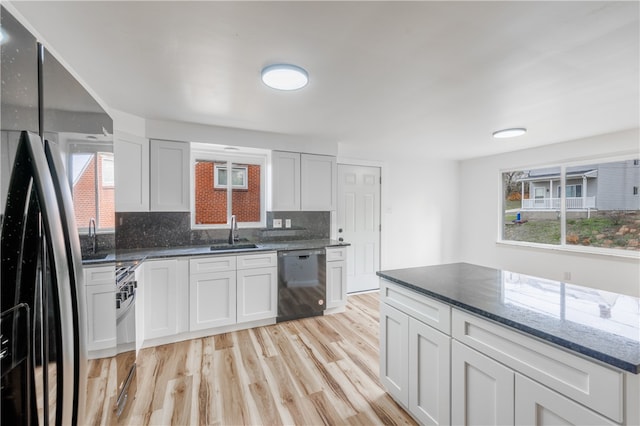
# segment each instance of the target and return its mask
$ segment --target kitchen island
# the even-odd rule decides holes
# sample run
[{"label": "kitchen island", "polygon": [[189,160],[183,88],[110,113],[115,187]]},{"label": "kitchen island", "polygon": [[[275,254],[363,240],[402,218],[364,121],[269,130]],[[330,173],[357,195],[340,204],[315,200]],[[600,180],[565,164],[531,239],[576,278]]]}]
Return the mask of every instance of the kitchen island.
[{"label": "kitchen island", "polygon": [[564,422],[571,424],[639,424],[640,375],[640,302],[637,298],[555,281],[463,263],[450,264],[379,272],[381,278],[381,380],[391,395],[419,421],[426,424],[539,424]]}]

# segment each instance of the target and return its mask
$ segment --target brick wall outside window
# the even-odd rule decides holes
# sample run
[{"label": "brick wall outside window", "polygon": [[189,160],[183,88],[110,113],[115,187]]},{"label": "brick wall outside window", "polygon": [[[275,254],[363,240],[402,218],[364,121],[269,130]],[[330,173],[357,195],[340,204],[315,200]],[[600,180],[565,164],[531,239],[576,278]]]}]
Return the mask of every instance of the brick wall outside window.
[{"label": "brick wall outside window", "polygon": [[[102,187],[102,161],[98,161],[97,166],[98,178],[97,182],[98,186],[98,191],[96,191],[96,156],[94,156],[84,170],[73,187],[73,198],[76,221],[76,225],[80,228],[88,228],[90,218],[98,219],[97,228],[102,229],[115,227],[115,193],[114,186]],[[101,213],[96,215],[96,195],[98,195],[100,203],[99,208]]]},{"label": "brick wall outside window", "polygon": [[[227,189],[214,189],[214,162],[197,161],[195,167],[195,224],[227,224]],[[236,215],[238,222],[260,222],[260,192],[261,186],[259,165],[247,165],[248,169],[247,184],[247,189],[234,189],[232,193],[232,214]],[[216,163],[224,165],[227,163]]]}]

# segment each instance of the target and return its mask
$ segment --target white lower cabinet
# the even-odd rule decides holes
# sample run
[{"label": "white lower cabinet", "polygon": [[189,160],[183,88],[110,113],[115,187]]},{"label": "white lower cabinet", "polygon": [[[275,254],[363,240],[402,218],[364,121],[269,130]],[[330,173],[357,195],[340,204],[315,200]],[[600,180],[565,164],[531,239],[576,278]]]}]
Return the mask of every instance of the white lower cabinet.
[{"label": "white lower cabinet", "polygon": [[450,350],[451,341],[450,337],[419,321],[409,317],[409,348],[408,352],[409,358],[409,409],[413,416],[422,423],[428,425],[446,425],[451,424],[450,415]]},{"label": "white lower cabinet", "polygon": [[190,330],[199,330],[234,324],[236,320],[236,271],[235,270],[220,272],[212,272],[204,274],[191,274],[190,279]]},{"label": "white lower cabinet", "polygon": [[450,425],[450,381],[449,377],[450,351],[450,337],[388,305],[382,302],[380,315],[381,341],[380,366],[380,377],[387,390],[396,400],[406,407],[413,416],[423,424],[432,425]]},{"label": "white lower cabinet", "polygon": [[328,309],[345,307],[347,300],[347,294],[346,290],[347,284],[346,261],[346,247],[341,247],[337,248],[326,248],[326,308]]},{"label": "white lower cabinet", "polygon": [[197,257],[190,260],[189,294],[189,323],[191,331],[201,330],[272,318],[277,316],[277,258],[274,252],[232,256]]},{"label": "white lower cabinet", "polygon": [[[115,265],[105,266],[85,267],[84,272],[86,307],[87,329],[86,338],[87,349],[89,352],[115,349],[116,343],[115,274]],[[90,357],[99,357],[91,354]],[[105,353],[104,356],[112,355]]]},{"label": "white lower cabinet", "polygon": [[556,392],[534,381],[519,374],[515,374],[515,425],[553,426],[562,425],[587,425],[600,426],[617,424]]},{"label": "white lower cabinet", "polygon": [[453,424],[460,425],[514,425],[514,372],[508,368],[480,353],[454,340],[452,344],[451,357],[451,418]]},{"label": "white lower cabinet", "polygon": [[238,270],[236,275],[237,283],[237,323],[253,321],[277,317],[277,267],[267,267],[265,268],[259,268]]},{"label": "white lower cabinet", "polygon": [[152,260],[144,262],[144,339],[150,339],[174,335],[181,331],[185,328],[181,317],[186,313],[185,298],[187,291],[187,272],[188,265],[184,259],[169,259],[165,260]]},{"label": "white lower cabinet", "polygon": [[382,303],[380,309],[380,343],[381,347],[380,356],[380,377],[381,381],[389,393],[399,402],[406,407],[408,406],[408,377],[409,373],[408,364],[408,352],[409,342],[408,325],[409,317],[404,313],[386,304]]}]

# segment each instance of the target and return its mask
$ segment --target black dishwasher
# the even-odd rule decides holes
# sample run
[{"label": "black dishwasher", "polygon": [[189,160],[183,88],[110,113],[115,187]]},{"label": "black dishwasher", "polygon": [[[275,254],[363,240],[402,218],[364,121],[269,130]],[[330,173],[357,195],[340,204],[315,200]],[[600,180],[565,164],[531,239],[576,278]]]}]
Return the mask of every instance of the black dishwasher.
[{"label": "black dishwasher", "polygon": [[278,311],[277,322],[313,316],[322,315],[325,308],[326,290],[326,255],[324,249],[314,249],[312,250],[294,250],[278,252]]}]

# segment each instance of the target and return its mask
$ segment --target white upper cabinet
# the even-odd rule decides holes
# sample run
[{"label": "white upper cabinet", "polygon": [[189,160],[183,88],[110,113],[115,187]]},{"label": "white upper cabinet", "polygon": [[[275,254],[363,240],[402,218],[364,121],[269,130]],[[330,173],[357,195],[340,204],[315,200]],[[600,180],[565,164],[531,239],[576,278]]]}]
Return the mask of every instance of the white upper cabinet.
[{"label": "white upper cabinet", "polygon": [[300,198],[300,153],[272,151],[272,192],[273,196],[272,203],[272,211],[297,211],[301,209]]},{"label": "white upper cabinet", "polygon": [[145,211],[149,211],[149,141],[145,138],[120,132],[115,132],[114,137],[114,144],[115,156],[117,160],[115,163],[115,182],[117,190],[115,194],[116,198],[116,210],[122,212]]},{"label": "white upper cabinet", "polygon": [[335,210],[336,202],[336,158],[332,156],[272,151],[272,211],[328,211]]},{"label": "white upper cabinet", "polygon": [[150,140],[150,170],[151,174],[150,193],[150,207],[151,211],[190,211],[189,194],[189,160],[190,151],[188,142]]},{"label": "white upper cabinet", "polygon": [[337,174],[336,165],[336,158],[332,156],[301,154],[301,206],[303,211],[331,211],[336,209],[336,178]]}]

